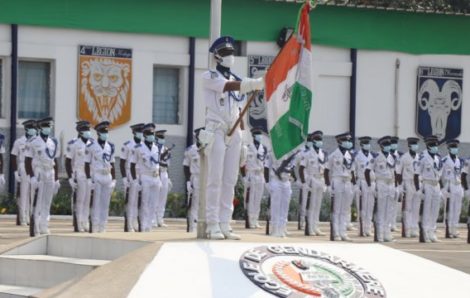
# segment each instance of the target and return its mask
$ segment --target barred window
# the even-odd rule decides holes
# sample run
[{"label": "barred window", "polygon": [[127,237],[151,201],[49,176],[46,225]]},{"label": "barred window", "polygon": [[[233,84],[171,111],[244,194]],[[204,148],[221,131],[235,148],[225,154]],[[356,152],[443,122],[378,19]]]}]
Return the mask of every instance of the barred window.
[{"label": "barred window", "polygon": [[159,124],[180,124],[181,117],[180,116],[179,92],[180,70],[177,68],[155,66],[153,74],[153,122]]}]

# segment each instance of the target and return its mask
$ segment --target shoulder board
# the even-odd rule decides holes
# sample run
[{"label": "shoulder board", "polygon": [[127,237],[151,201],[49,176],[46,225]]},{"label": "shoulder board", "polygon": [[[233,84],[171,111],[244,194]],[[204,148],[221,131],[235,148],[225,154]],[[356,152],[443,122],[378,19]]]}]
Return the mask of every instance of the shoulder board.
[{"label": "shoulder board", "polygon": [[115,147],[114,143],[108,142],[108,144],[112,147],[110,148],[115,148]]},{"label": "shoulder board", "polygon": [[419,158],[419,160],[423,159],[425,155],[423,154],[425,153],[420,153]]},{"label": "shoulder board", "polygon": [[142,146],[142,145],[143,144],[139,143],[135,145],[134,148],[138,148]]},{"label": "shoulder board", "polygon": [[399,151],[398,150],[398,154],[400,157],[404,155],[404,153]]},{"label": "shoulder board", "polygon": [[71,140],[68,142],[68,145],[71,145],[75,143],[77,139],[75,138]]},{"label": "shoulder board", "polygon": [[217,71],[213,71],[211,70],[209,71],[210,73],[211,78],[217,78],[219,75]]},{"label": "shoulder board", "polygon": [[127,141],[122,145],[126,146],[130,143],[130,139],[129,141]]},{"label": "shoulder board", "polygon": [[369,152],[371,153],[373,158],[376,158],[379,154],[376,152]]}]

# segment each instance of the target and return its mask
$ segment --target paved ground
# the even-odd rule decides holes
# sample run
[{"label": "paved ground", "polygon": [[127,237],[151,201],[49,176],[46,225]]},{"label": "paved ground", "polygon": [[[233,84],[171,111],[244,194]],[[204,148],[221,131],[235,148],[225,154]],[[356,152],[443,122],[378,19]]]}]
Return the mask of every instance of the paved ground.
[{"label": "paved ground", "polygon": [[[439,228],[438,235],[441,240],[441,243],[429,243],[425,244],[419,243],[417,239],[402,239],[397,232],[395,235],[396,241],[384,245],[426,258],[442,264],[470,274],[470,244],[466,244],[466,238],[467,232],[466,228],[463,224],[460,233],[463,237],[456,239],[444,239],[443,228]],[[156,229],[149,233],[126,233],[122,232],[123,221],[119,218],[111,218],[106,233],[98,234],[93,234],[94,237],[113,238],[135,240],[145,240],[160,243],[171,241],[190,241],[195,240],[195,234],[190,234],[185,232],[185,221],[177,219],[167,220],[169,227]],[[328,236],[314,237],[305,237],[302,232],[296,230],[296,223],[290,223],[288,229],[291,235],[287,238],[275,238],[264,235],[264,229],[252,230],[248,230],[244,229],[244,223],[238,222],[233,225],[236,232],[242,235],[242,241],[247,242],[303,242],[328,241]],[[28,227],[16,226],[12,216],[0,216],[0,251],[5,248],[23,240],[28,239]],[[87,233],[73,234],[70,217],[53,217],[50,224],[50,229],[52,234],[62,234],[86,236],[91,236]],[[353,231],[348,233],[354,243],[369,243],[373,241],[372,237],[366,238],[356,237],[357,231]],[[322,230],[327,234],[329,230],[329,225],[324,222]]]}]

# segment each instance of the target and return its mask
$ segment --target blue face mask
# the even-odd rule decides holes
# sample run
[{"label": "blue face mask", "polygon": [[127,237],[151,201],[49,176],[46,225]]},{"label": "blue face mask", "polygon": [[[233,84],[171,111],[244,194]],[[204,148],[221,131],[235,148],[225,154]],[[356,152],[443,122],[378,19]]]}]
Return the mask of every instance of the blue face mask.
[{"label": "blue face mask", "polygon": [[145,136],[145,140],[146,142],[150,142],[151,143],[155,141],[155,135],[151,134],[152,135],[147,135]]},{"label": "blue face mask", "polygon": [[449,148],[449,153],[453,155],[457,155],[459,152],[459,148],[457,147],[453,147]]},{"label": "blue face mask", "polygon": [[431,146],[433,147],[429,147],[429,152],[432,154],[437,154],[438,152],[438,147],[436,146]]},{"label": "blue face mask", "polygon": [[397,150],[398,146],[398,144],[391,144],[390,146],[391,150]]},{"label": "blue face mask", "polygon": [[414,152],[417,152],[419,148],[419,145],[417,144],[414,144],[410,145],[410,150]]},{"label": "blue face mask", "polygon": [[99,133],[99,139],[103,141],[106,141],[108,138],[108,133]]},{"label": "blue face mask", "polygon": [[254,136],[254,140],[257,142],[261,142],[261,140],[262,136],[259,134],[255,134]]},{"label": "blue face mask", "polygon": [[341,147],[345,148],[343,149],[348,149],[348,150],[352,148],[353,146],[352,142],[350,141],[344,141],[341,143]]},{"label": "blue face mask", "polygon": [[48,136],[51,132],[51,128],[49,127],[45,127],[41,128],[41,133],[46,136]]},{"label": "blue face mask", "polygon": [[314,144],[316,148],[321,148],[323,145],[323,141],[314,141]]},{"label": "blue face mask", "polygon": [[37,130],[33,128],[28,128],[26,132],[28,136],[36,136],[37,134]]},{"label": "blue face mask", "polygon": [[164,145],[165,143],[165,139],[161,138],[157,138],[157,143],[161,145]]},{"label": "blue face mask", "polygon": [[135,138],[136,138],[140,140],[144,139],[143,138],[143,133],[141,132],[136,132],[135,134]]},{"label": "blue face mask", "polygon": [[369,144],[363,144],[362,147],[363,150],[370,151],[371,145]]},{"label": "blue face mask", "polygon": [[383,151],[386,153],[389,153],[391,149],[391,147],[392,146],[388,145],[383,147]]},{"label": "blue face mask", "polygon": [[91,137],[91,132],[89,131],[82,131],[81,134],[82,137],[86,139],[92,138]]}]

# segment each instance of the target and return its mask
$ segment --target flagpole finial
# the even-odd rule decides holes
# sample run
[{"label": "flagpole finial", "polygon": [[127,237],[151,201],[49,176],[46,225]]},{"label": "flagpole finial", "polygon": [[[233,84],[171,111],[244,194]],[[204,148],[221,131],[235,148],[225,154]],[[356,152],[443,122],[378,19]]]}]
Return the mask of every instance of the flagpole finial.
[{"label": "flagpole finial", "polygon": [[318,5],[318,1],[316,0],[306,0],[306,2],[308,2],[310,10],[313,10]]}]

